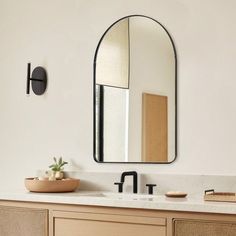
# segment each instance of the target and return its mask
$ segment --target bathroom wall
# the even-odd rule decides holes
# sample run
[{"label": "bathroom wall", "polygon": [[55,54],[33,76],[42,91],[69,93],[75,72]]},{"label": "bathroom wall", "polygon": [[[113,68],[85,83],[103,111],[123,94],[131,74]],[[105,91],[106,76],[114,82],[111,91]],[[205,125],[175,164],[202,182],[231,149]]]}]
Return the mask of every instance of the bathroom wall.
[{"label": "bathroom wall", "polygon": [[[120,172],[124,170],[133,169],[143,173],[194,174],[208,174],[235,175],[236,153],[235,147],[236,133],[236,92],[236,71],[235,66],[236,44],[235,12],[236,4],[235,0],[207,0],[203,1],[183,0],[118,0],[114,1],[106,0],[40,0],[0,0],[0,161],[0,185],[6,182],[9,187],[21,187],[23,178],[34,175],[36,169],[43,169],[49,165],[53,156],[62,156],[71,163],[68,169],[76,171]],[[93,58],[97,43],[105,30],[110,24],[121,17],[131,14],[142,14],[150,16],[161,22],[172,35],[177,49],[178,61],[178,159],[171,165],[139,165],[99,164],[93,161],[93,125],[92,108],[93,90],[92,86],[93,76]],[[41,65],[47,68],[49,84],[46,94],[40,97],[34,95],[26,96],[26,67],[29,60],[33,66]]]}]

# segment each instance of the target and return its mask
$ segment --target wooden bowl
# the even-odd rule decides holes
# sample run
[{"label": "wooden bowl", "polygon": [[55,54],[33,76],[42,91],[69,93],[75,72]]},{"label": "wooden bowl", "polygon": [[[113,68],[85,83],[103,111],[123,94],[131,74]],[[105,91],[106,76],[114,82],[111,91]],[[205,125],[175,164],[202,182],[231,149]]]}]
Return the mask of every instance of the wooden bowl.
[{"label": "wooden bowl", "polygon": [[25,181],[25,187],[31,192],[51,193],[71,192],[75,191],[79,185],[80,181],[79,179],[75,179],[69,178],[61,180],[55,180],[51,181],[47,180],[39,180],[32,178],[26,178]]}]

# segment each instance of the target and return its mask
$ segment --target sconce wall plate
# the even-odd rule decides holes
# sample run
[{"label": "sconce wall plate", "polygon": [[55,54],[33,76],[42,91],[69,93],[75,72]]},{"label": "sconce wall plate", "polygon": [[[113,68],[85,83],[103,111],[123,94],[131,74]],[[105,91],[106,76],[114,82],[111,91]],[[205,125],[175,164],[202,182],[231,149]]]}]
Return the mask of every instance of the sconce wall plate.
[{"label": "sconce wall plate", "polygon": [[29,94],[30,92],[30,81],[32,81],[31,84],[33,92],[37,95],[42,95],[46,91],[47,85],[47,75],[46,71],[43,67],[39,67],[41,66],[35,68],[32,73],[32,78],[31,75],[31,65],[32,64],[28,63],[27,84],[27,89],[26,93]]}]

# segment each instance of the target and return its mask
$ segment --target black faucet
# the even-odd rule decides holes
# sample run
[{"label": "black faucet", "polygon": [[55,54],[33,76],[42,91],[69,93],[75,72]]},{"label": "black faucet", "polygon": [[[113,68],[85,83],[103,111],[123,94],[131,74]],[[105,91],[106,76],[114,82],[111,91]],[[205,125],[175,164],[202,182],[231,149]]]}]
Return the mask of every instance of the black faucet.
[{"label": "black faucet", "polygon": [[127,172],[123,172],[121,176],[121,183],[124,183],[126,175],[127,176],[133,176],[133,193],[137,193],[138,191],[138,176],[136,171],[129,171]]}]

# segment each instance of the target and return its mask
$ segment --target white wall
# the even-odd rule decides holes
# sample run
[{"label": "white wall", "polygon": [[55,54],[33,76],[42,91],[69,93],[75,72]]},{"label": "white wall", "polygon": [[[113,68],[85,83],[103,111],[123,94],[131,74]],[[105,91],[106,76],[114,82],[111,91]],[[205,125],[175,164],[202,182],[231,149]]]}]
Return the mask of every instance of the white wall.
[{"label": "white wall", "polygon": [[[0,0],[0,157],[1,161],[0,170],[0,179],[1,185],[6,179],[9,186],[21,186],[24,177],[33,175],[36,169],[43,168],[49,165],[52,155],[61,156],[71,162],[74,169],[92,171],[101,171],[118,172],[129,169],[133,169],[143,173],[160,173],[235,174],[236,154],[236,109],[235,100],[236,76],[235,57],[236,53],[235,0],[207,0],[203,1],[183,0],[119,0],[115,1],[105,0],[40,0]],[[170,165],[137,165],[97,164],[92,157],[92,148],[93,144],[92,135],[92,101],[93,59],[96,46],[99,39],[107,27],[113,22],[123,16],[136,13],[151,16],[164,24],[174,39],[178,56],[178,160]],[[33,66],[41,65],[47,67],[49,84],[47,93],[43,97],[25,96],[26,74],[26,66],[28,61],[32,62]]]}]

